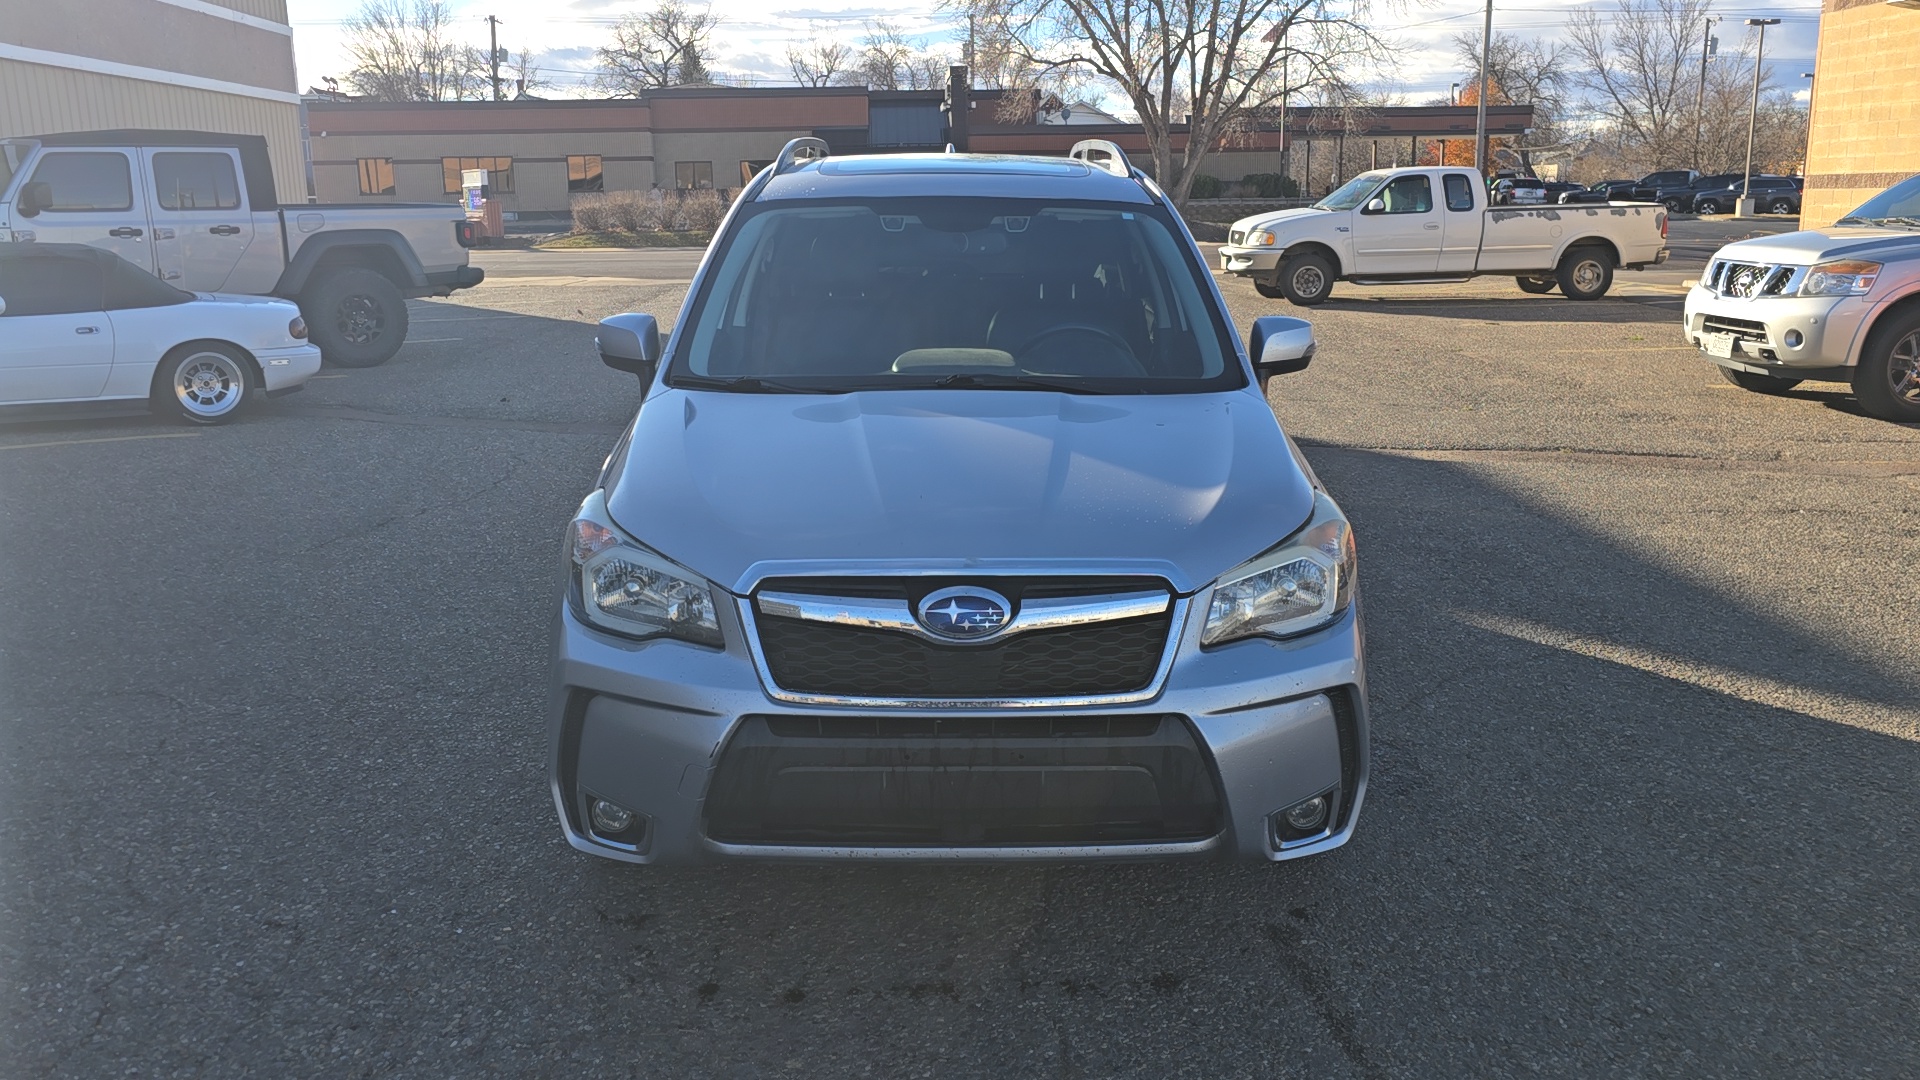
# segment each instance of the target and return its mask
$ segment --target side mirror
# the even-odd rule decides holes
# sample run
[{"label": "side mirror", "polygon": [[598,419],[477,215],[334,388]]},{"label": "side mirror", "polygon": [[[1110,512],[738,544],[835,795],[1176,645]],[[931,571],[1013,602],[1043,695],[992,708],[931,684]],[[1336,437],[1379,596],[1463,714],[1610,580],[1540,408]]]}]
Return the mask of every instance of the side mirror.
[{"label": "side mirror", "polygon": [[603,362],[611,368],[638,376],[645,385],[652,382],[662,351],[658,326],[654,317],[646,314],[624,313],[601,320],[595,341]]},{"label": "side mirror", "polygon": [[1379,198],[1373,198],[1366,203],[1363,213],[1376,214],[1385,212],[1386,207],[1383,199]]},{"label": "side mirror", "polygon": [[20,193],[16,201],[16,209],[23,218],[31,218],[54,205],[50,185],[46,182],[31,182],[22,186]]},{"label": "side mirror", "polygon": [[6,312],[6,305],[3,297],[0,297],[0,316],[4,316]]},{"label": "side mirror", "polygon": [[1268,381],[1274,376],[1300,371],[1307,368],[1316,350],[1311,324],[1305,320],[1287,316],[1264,316],[1255,319],[1249,332],[1249,349],[1255,371],[1264,392]]}]

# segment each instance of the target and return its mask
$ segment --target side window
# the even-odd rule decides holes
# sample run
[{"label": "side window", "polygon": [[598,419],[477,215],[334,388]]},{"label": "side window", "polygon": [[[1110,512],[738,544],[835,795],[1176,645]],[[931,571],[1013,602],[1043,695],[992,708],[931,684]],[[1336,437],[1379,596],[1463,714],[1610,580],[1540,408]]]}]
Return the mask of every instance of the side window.
[{"label": "side window", "polygon": [[47,210],[58,212],[107,211],[132,209],[131,175],[127,157],[123,154],[107,152],[59,152],[46,155],[37,167],[30,182],[48,184],[51,200]]},{"label": "side window", "polygon": [[681,190],[710,189],[714,187],[711,161],[687,162],[683,161],[675,164],[676,187]]},{"label": "side window", "polygon": [[359,158],[357,162],[359,177],[359,193],[366,196],[389,196],[395,194],[395,184],[392,158]]},{"label": "side window", "polygon": [[493,195],[513,193],[512,157],[446,157],[442,159],[444,190],[446,194],[459,194],[461,190],[462,171],[483,169],[489,171],[488,188]]},{"label": "side window", "polygon": [[570,193],[600,192],[604,190],[604,182],[602,168],[602,159],[600,155],[571,155],[567,157],[568,175],[568,189]]},{"label": "side window", "polygon": [[173,305],[192,301],[193,295],[169,285],[152,274],[123,259],[109,260],[104,277],[104,308],[111,311]]},{"label": "side window", "polygon": [[220,211],[237,209],[241,204],[233,159],[225,153],[185,152],[154,153],[152,160],[156,199],[162,209],[177,211],[211,210]]},{"label": "side window", "polygon": [[0,260],[0,296],[6,303],[5,317],[83,313],[103,310],[102,277],[98,263],[91,259],[54,256],[31,256]]},{"label": "side window", "polygon": [[1470,211],[1474,209],[1473,182],[1468,176],[1461,174],[1447,174],[1444,179],[1447,208],[1451,211]]},{"label": "side window", "polygon": [[1430,182],[1425,175],[1408,175],[1394,178],[1382,192],[1386,214],[1425,213],[1434,209]]}]

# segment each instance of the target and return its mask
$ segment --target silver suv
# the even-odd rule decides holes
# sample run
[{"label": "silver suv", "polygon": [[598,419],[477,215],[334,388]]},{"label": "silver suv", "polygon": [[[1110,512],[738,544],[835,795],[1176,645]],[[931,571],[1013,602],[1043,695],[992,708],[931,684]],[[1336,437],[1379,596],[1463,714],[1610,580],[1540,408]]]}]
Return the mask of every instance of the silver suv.
[{"label": "silver suv", "polygon": [[550,723],[552,789],[566,839],[581,851],[636,863],[730,859],[1288,859],[1333,849],[1351,837],[1367,780],[1367,711],[1353,531],[1267,407],[1266,380],[1308,364],[1312,329],[1298,318],[1258,318],[1244,351],[1198,250],[1165,196],[1110,143],[1081,144],[1073,159],[923,155],[828,158],[820,140],[799,139],[742,192],[692,284],[683,317],[664,344],[654,318],[629,313],[604,321],[597,343],[607,364],[641,377],[645,399],[567,532]]},{"label": "silver suv", "polygon": [[1864,411],[1892,422],[1920,423],[1920,175],[1888,188],[1828,229],[1757,238],[1729,244],[1715,254],[1685,302],[1684,333],[1736,386],[1763,393],[1783,393],[1805,380],[1850,382]]}]

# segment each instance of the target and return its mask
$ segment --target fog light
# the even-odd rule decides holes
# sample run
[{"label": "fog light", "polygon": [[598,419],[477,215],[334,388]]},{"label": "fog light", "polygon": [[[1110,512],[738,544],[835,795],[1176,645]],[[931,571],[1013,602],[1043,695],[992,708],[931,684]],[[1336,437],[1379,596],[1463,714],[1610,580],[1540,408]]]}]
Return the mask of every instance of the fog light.
[{"label": "fog light", "polygon": [[633,812],[604,799],[595,799],[591,806],[591,818],[594,829],[598,832],[609,835],[622,833],[633,825],[635,816]]},{"label": "fog light", "polygon": [[1296,805],[1285,811],[1284,818],[1290,828],[1304,832],[1309,832],[1317,829],[1325,822],[1328,811],[1328,800],[1323,796],[1315,796]]},{"label": "fog light", "polygon": [[1784,336],[1784,342],[1788,347],[1797,349],[1801,347],[1804,342],[1804,338],[1799,330],[1789,329]]}]

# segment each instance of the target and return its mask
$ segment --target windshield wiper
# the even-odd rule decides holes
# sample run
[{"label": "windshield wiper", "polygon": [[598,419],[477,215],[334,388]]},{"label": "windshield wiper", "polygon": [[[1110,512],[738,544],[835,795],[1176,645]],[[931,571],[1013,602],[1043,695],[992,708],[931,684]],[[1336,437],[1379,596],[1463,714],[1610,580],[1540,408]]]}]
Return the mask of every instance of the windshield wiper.
[{"label": "windshield wiper", "polygon": [[1074,394],[1097,394],[1103,392],[1091,388],[1064,383],[1054,379],[993,373],[956,372],[935,378],[930,385],[937,388],[994,389],[1022,389],[1041,390]]},{"label": "windshield wiper", "polygon": [[1878,219],[1875,219],[1881,222],[1890,222],[1908,226],[1920,227],[1920,218],[1904,216],[1896,216]]},{"label": "windshield wiper", "polygon": [[749,393],[833,394],[848,392],[840,388],[794,384],[752,376],[723,377],[686,373],[670,377],[670,385],[679,388],[712,389],[728,392]]},{"label": "windshield wiper", "polygon": [[1850,224],[1872,226],[1897,225],[1915,227],[1920,227],[1920,218],[1905,216],[1871,217],[1862,217],[1850,215],[1837,220],[1834,224],[1841,225]]}]

